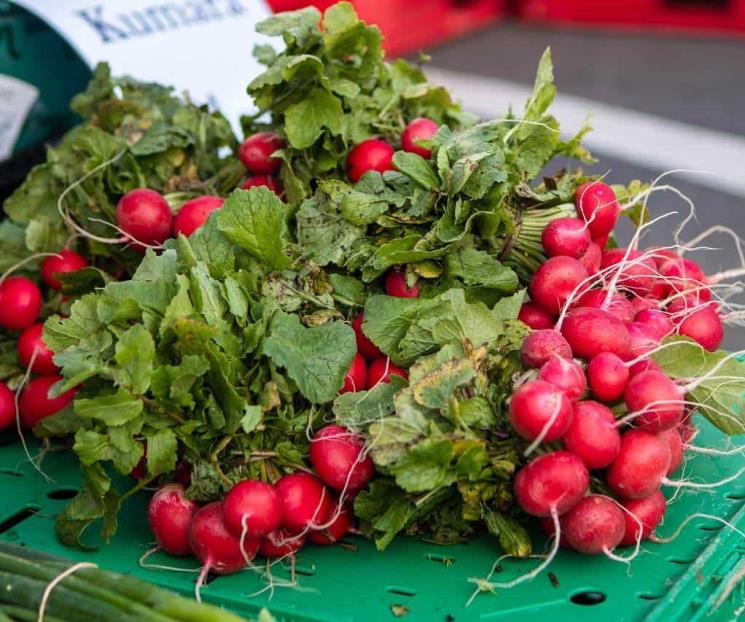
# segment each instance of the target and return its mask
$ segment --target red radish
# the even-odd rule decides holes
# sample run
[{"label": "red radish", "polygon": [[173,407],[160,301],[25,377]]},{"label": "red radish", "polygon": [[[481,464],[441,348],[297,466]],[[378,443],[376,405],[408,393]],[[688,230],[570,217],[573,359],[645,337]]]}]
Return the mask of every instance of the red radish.
[{"label": "red radish", "polygon": [[196,503],[186,498],[184,486],[176,483],[172,483],[164,486],[154,493],[148,505],[148,521],[152,532],[160,548],[171,555],[184,556],[191,555],[192,551],[189,541],[189,529],[192,518],[199,508]]},{"label": "red radish", "polygon": [[682,292],[691,290],[695,291],[705,285],[707,281],[707,277],[699,265],[694,261],[687,258],[680,258],[677,260],[671,260],[664,263],[660,269],[660,273],[664,277],[664,281],[668,288],[668,293],[677,292]]},{"label": "red radish", "polygon": [[181,484],[184,488],[188,488],[191,484],[192,478],[191,470],[192,468],[190,463],[184,460],[179,460],[177,463],[173,475],[174,482]]},{"label": "red radish", "polygon": [[392,268],[387,273],[385,279],[385,291],[390,296],[402,298],[417,298],[419,295],[419,287],[418,283],[414,283],[410,288],[406,281],[405,272],[397,268]]},{"label": "red radish", "polygon": [[573,416],[572,421],[562,440],[564,447],[579,457],[589,469],[599,469],[607,467],[617,456],[620,450],[621,438],[617,427],[615,418],[611,410],[598,402],[588,400],[578,402],[573,405]]},{"label": "red radish", "polygon": [[590,232],[583,221],[576,218],[560,218],[552,221],[543,229],[541,240],[543,247],[549,257],[564,256],[580,259],[586,252],[591,242]]},{"label": "red radish", "polygon": [[616,223],[620,212],[620,208],[615,194],[611,187],[600,181],[590,181],[579,186],[575,193],[575,205],[578,217],[587,222],[593,239],[600,239],[610,234]]},{"label": "red radish", "polygon": [[523,342],[520,352],[521,361],[524,366],[530,368],[540,368],[549,360],[556,357],[570,359],[572,358],[572,351],[570,345],[566,340],[558,331],[551,329],[534,331],[530,333]]},{"label": "red radish", "polygon": [[632,297],[631,303],[634,315],[634,319],[636,319],[636,316],[643,311],[649,309],[658,310],[659,306],[659,302],[651,298],[645,297]]},{"label": "red radish", "polygon": [[376,171],[382,173],[385,171],[394,169],[392,160],[395,150],[390,144],[380,139],[368,139],[356,145],[349,153],[346,163],[348,177],[353,182],[357,182],[367,171]]},{"label": "red radish", "polygon": [[0,327],[10,330],[24,330],[36,322],[41,312],[42,304],[42,297],[38,286],[32,281],[23,277],[9,277],[0,283]]},{"label": "red radish", "polygon": [[[553,519],[549,516],[550,517],[544,517],[540,519],[539,524],[540,528],[546,536],[550,538],[555,535],[555,528]],[[569,544],[563,531],[562,531],[560,535],[560,539],[559,546],[562,548],[567,549],[571,548]]]},{"label": "red radish", "polygon": [[625,499],[641,499],[650,495],[659,488],[661,482],[666,475],[671,459],[668,443],[658,435],[639,429],[630,429],[621,436],[621,447],[617,457],[610,466],[607,472],[607,484],[614,493]]},{"label": "red radish", "polygon": [[659,346],[661,338],[657,330],[648,324],[634,321],[627,324],[627,327],[630,339],[630,357],[635,358],[649,353]]},{"label": "red radish", "polygon": [[650,247],[644,252],[653,258],[661,273],[662,273],[669,263],[678,263],[682,262],[682,257],[675,251],[671,249]]},{"label": "red radish", "polygon": [[282,527],[292,533],[299,533],[315,528],[326,523],[330,515],[331,503],[331,495],[317,478],[305,472],[299,472],[286,475],[276,482],[275,488],[284,509]]},{"label": "red radish", "polygon": [[374,474],[375,468],[372,459],[365,453],[365,443],[363,437],[350,431],[344,427],[336,425],[328,425],[318,431],[310,442],[309,453],[310,462],[321,480],[332,489],[339,491],[346,490],[352,494],[364,487]]},{"label": "red radish", "polygon": [[246,566],[246,559],[253,559],[259,549],[260,541],[256,539],[252,540],[246,539],[241,543],[239,538],[228,531],[223,521],[222,503],[214,502],[204,506],[193,515],[189,529],[189,543],[196,558],[210,571],[224,575],[237,572]]},{"label": "red radish", "polygon": [[539,306],[531,302],[524,302],[518,314],[518,319],[534,330],[549,329],[553,328],[554,324],[554,319],[552,315],[548,313]]},{"label": "red radish", "polygon": [[258,132],[246,138],[240,146],[238,154],[241,161],[248,171],[254,174],[272,174],[279,170],[281,163],[280,159],[271,157],[273,153],[280,149],[284,148],[286,143],[273,132]]},{"label": "red radish", "polygon": [[636,545],[637,541],[641,542],[647,540],[655,529],[661,522],[666,509],[666,499],[658,488],[650,495],[641,499],[633,499],[625,500],[622,504],[628,511],[624,512],[625,528],[621,546],[627,546]]},{"label": "red radish", "polygon": [[352,327],[355,333],[358,351],[368,360],[372,360],[383,356],[379,348],[364,334],[362,326],[365,320],[363,312],[359,312],[352,321]]},{"label": "red radish", "polygon": [[65,248],[56,255],[46,257],[42,262],[40,267],[42,279],[48,286],[54,289],[61,289],[62,283],[58,280],[57,275],[81,270],[89,265],[88,261],[81,255],[67,248]]},{"label": "red radish", "polygon": [[568,543],[575,551],[586,554],[609,553],[620,544],[624,536],[625,528],[624,512],[617,503],[607,497],[596,495],[588,495],[579,501],[563,518],[561,523]]},{"label": "red radish", "polygon": [[578,259],[587,270],[590,275],[595,274],[600,270],[600,268],[602,257],[602,248],[595,242],[591,242],[586,250]]},{"label": "red radish", "polygon": [[402,133],[401,140],[403,151],[416,153],[426,159],[431,158],[431,149],[430,149],[419,144],[420,141],[429,141],[436,134],[438,127],[436,123],[428,118],[421,117],[413,120],[406,126]]},{"label": "red radish", "polygon": [[142,246],[138,242],[145,245],[160,245],[171,237],[173,226],[173,215],[169,204],[159,192],[145,188],[138,188],[127,193],[120,199],[116,212],[116,223],[120,230],[131,240],[135,242],[135,248],[142,250]]},{"label": "red radish", "polygon": [[43,340],[43,323],[37,323],[24,330],[20,335],[17,344],[18,357],[20,364],[29,369],[33,358],[32,372],[43,375],[59,374],[59,369],[53,360],[54,352],[47,347]]},{"label": "red radish", "polygon": [[580,307],[596,308],[605,310],[624,322],[631,322],[634,318],[634,313],[632,303],[623,295],[616,293],[612,294],[608,305],[603,309],[607,295],[607,290],[595,289],[586,292],[578,298],[573,306]]},{"label": "red radish", "polygon": [[644,359],[632,365],[629,369],[629,376],[630,378],[639,374],[646,371],[655,371],[659,372],[664,373],[661,367],[652,359]]},{"label": "red radish", "polygon": [[532,441],[539,437],[544,428],[548,426],[542,442],[552,442],[561,438],[568,428],[572,419],[572,406],[567,396],[557,387],[542,380],[532,380],[519,387],[512,396],[509,403],[509,418],[511,424],[520,437]]},{"label": "red radish", "polygon": [[669,446],[671,455],[671,460],[667,472],[668,476],[672,474],[678,470],[683,462],[684,452],[683,440],[680,433],[677,428],[671,428],[660,433],[660,436],[666,440]]},{"label": "red radish", "polygon": [[532,300],[550,313],[558,315],[571,295],[575,293],[575,289],[589,276],[587,269],[578,260],[571,257],[558,256],[549,258],[535,273],[529,286],[530,295]]},{"label": "red radish", "polygon": [[0,381],[0,432],[9,428],[16,423],[16,415],[15,394],[10,390],[5,382]]},{"label": "red radish", "polygon": [[307,538],[313,543],[318,545],[327,546],[335,543],[341,541],[344,537],[351,529],[353,525],[352,515],[347,506],[343,506],[339,512],[338,508],[338,501],[334,500],[330,514],[337,517],[325,529],[318,531],[310,531]]},{"label": "red radish", "polygon": [[381,357],[372,361],[368,369],[367,378],[367,387],[371,389],[380,382],[389,383],[392,375],[396,375],[408,380],[408,373],[391,362],[388,357]]},{"label": "red radish", "polygon": [[267,188],[279,197],[282,198],[284,194],[284,190],[280,182],[276,178],[269,175],[254,175],[245,180],[241,186],[242,189],[247,190],[256,187],[265,187]]},{"label": "red radish", "polygon": [[142,443],[143,451],[142,455],[135,467],[130,471],[129,476],[136,480],[140,480],[146,477],[147,473],[147,443]]},{"label": "red radish", "polygon": [[688,315],[679,325],[677,332],[681,335],[689,337],[695,341],[708,351],[713,351],[717,350],[723,339],[724,333],[722,322],[718,312],[713,305],[707,305],[702,307]]},{"label": "red radish", "polygon": [[633,425],[651,432],[657,432],[679,425],[684,413],[684,390],[665,374],[657,371],[647,371],[635,375],[628,383],[624,392],[624,400],[631,413],[640,413],[633,420]]},{"label": "red radish", "polygon": [[588,360],[603,352],[612,352],[622,359],[627,360],[630,350],[630,339],[628,330],[622,321],[612,314],[604,310],[585,307],[579,307],[569,311],[562,326],[562,334],[570,345],[574,355]]},{"label": "red radish", "polygon": [[606,247],[610,238],[610,233],[603,236],[598,237],[594,237],[593,240],[598,246],[602,254],[602,252]]},{"label": "red radish", "polygon": [[583,395],[587,388],[587,381],[583,370],[579,363],[575,361],[559,357],[553,357],[544,364],[540,369],[538,375],[539,379],[550,383],[558,388],[567,395],[570,401],[576,401]]},{"label": "red radish", "polygon": [[658,274],[658,269],[653,259],[636,250],[629,250],[622,248],[616,248],[605,251],[602,256],[601,269],[610,268],[615,265],[619,267],[606,271],[609,279],[614,278],[620,269],[617,285],[642,296],[648,294],[652,289]]},{"label": "red radish", "polygon": [[684,419],[678,427],[679,434],[684,445],[684,447],[691,443],[697,432],[696,426],[690,418],[690,414],[687,414]]},{"label": "red radish", "polygon": [[272,484],[259,480],[243,480],[232,487],[223,499],[223,519],[226,527],[234,536],[252,539],[260,538],[279,528],[283,515],[283,507],[280,499]]},{"label": "red radish", "polygon": [[175,217],[173,225],[174,235],[177,236],[180,234],[188,237],[204,225],[211,214],[222,207],[224,203],[224,199],[220,197],[211,195],[205,195],[184,202]]},{"label": "red radish", "polygon": [[593,394],[597,399],[607,402],[614,402],[620,399],[628,382],[630,374],[628,367],[618,356],[610,352],[602,352],[591,359],[587,368],[587,376],[589,385]]},{"label": "red radish", "polygon": [[367,389],[367,365],[362,355],[357,352],[354,356],[352,363],[349,370],[345,376],[343,385],[339,392],[341,394],[349,392],[355,392]]},{"label": "red radish", "polygon": [[584,495],[589,485],[589,472],[579,457],[567,451],[556,451],[539,456],[520,469],[515,477],[514,486],[516,499],[521,508],[529,514],[540,517],[550,516],[553,508],[560,516],[572,508]]},{"label": "red radish", "polygon": [[657,333],[660,339],[668,336],[674,332],[675,328],[667,313],[661,310],[649,308],[639,311],[634,318],[634,322],[648,325]]},{"label": "red radish", "polygon": [[298,551],[304,546],[306,539],[306,535],[293,535],[281,529],[267,534],[261,541],[259,551],[260,555],[266,558],[275,559],[283,558],[294,555]]},{"label": "red radish", "polygon": [[72,402],[78,389],[74,388],[57,397],[49,397],[49,391],[52,386],[64,379],[60,376],[54,375],[50,376],[42,376],[31,379],[21,392],[19,403],[19,409],[22,422],[28,428],[32,428],[43,419],[62,410]]}]

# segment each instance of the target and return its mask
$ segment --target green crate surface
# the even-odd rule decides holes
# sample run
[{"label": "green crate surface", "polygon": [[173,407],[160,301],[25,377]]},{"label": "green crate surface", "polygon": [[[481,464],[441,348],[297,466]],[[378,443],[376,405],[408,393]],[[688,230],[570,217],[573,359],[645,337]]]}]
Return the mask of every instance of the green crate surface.
[{"label": "green crate surface", "polygon": [[[297,556],[298,588],[276,587],[272,596],[263,572],[249,570],[227,577],[217,577],[202,589],[203,598],[247,615],[267,606],[280,621],[293,622],[390,621],[399,618],[407,622],[483,621],[560,622],[579,620],[674,622],[734,620],[745,611],[745,582],[729,588],[728,581],[745,571],[745,537],[708,519],[695,519],[670,545],[644,544],[644,552],[629,566],[600,557],[589,557],[562,551],[548,572],[513,589],[480,594],[467,609],[465,603],[474,588],[467,578],[484,576],[500,552],[494,538],[482,537],[464,545],[440,546],[405,537],[396,538],[387,550],[379,552],[363,538],[350,538],[351,547],[306,547]],[[119,529],[112,542],[91,553],[67,549],[54,540],[53,520],[79,481],[74,457],[68,453],[47,454],[42,467],[55,481],[46,483],[28,463],[18,442],[0,448],[0,538],[73,559],[92,561],[105,568],[131,574],[186,594],[193,593],[196,574],[139,568],[138,560],[153,541],[146,524],[146,493],[130,498],[122,512]],[[679,493],[658,532],[663,535],[671,534],[686,516],[698,511],[727,518],[745,532],[745,476],[715,490]],[[745,464],[742,454],[723,457],[697,456],[688,459],[682,476],[697,481],[717,481],[737,473]],[[697,445],[723,448],[729,441],[701,419]],[[532,568],[539,560],[506,561],[494,580],[505,581]],[[180,560],[157,552],[147,562],[195,569],[195,560]],[[278,563],[270,569],[277,582],[289,580],[288,567]]]}]

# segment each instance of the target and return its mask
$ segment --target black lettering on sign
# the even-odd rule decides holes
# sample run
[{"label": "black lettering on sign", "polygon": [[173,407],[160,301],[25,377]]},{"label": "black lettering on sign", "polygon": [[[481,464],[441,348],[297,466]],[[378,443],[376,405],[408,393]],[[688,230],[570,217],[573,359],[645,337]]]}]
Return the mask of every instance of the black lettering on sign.
[{"label": "black lettering on sign", "polygon": [[116,40],[124,40],[128,38],[127,34],[115,25],[104,20],[102,15],[103,9],[103,5],[96,5],[90,9],[76,10],[76,14],[89,24],[100,36],[104,43],[109,43]]}]

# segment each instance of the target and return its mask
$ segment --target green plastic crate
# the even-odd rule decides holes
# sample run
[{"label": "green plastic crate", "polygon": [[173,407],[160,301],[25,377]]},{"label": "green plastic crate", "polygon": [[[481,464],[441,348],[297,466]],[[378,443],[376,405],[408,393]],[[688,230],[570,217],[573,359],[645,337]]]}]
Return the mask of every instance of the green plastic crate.
[{"label": "green plastic crate", "polygon": [[[299,553],[296,566],[299,589],[276,587],[271,597],[266,584],[260,573],[248,570],[232,576],[215,578],[202,589],[202,598],[248,615],[265,606],[284,622],[390,621],[399,618],[408,622],[486,621],[555,622],[601,620],[610,622],[639,621],[657,622],[730,621],[745,613],[745,583],[735,580],[745,573],[745,538],[716,522],[699,518],[688,525],[677,540],[664,546],[645,542],[644,551],[629,567],[601,557],[588,557],[561,551],[549,572],[510,590],[480,594],[467,609],[465,603],[474,588],[467,578],[484,576],[500,552],[494,539],[484,537],[463,545],[441,546],[399,536],[384,553],[361,538],[349,538],[348,545],[325,548],[309,545]],[[77,560],[93,561],[102,567],[128,573],[186,594],[193,592],[196,574],[139,568],[138,560],[152,543],[146,522],[146,494],[130,499],[121,517],[119,531],[111,543],[89,553],[64,548],[54,539],[53,518],[75,490],[79,480],[73,456],[65,452],[46,455],[42,467],[57,481],[48,484],[31,467],[17,443],[0,448],[0,538]],[[697,511],[724,517],[745,533],[745,477],[716,490],[682,494],[669,509],[663,526],[658,530],[663,536],[672,533],[685,517]],[[738,455],[714,458],[697,455],[687,462],[685,476],[701,481],[716,481],[735,474],[745,465],[745,457]],[[507,580],[533,567],[537,560],[505,562],[495,580]],[[723,447],[728,440],[701,420],[702,431],[696,442],[711,447]],[[158,553],[148,562],[195,569],[195,560],[180,560]],[[278,563],[271,570],[277,581],[289,579],[289,570]]]}]

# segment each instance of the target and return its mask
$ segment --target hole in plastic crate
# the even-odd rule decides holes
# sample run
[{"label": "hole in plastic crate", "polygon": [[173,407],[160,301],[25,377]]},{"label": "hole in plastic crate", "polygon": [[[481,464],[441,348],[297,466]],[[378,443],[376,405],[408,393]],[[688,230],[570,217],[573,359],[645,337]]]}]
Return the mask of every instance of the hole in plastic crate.
[{"label": "hole in plastic crate", "polygon": [[425,557],[427,560],[439,563],[447,567],[451,566],[457,561],[453,558],[445,555],[437,554],[426,554]]},{"label": "hole in plastic crate", "polygon": [[[205,577],[202,585],[206,585],[211,583],[223,575],[220,575],[211,571],[209,571]],[[194,583],[196,583],[198,579],[194,578]]]},{"label": "hole in plastic crate", "polygon": [[704,524],[699,526],[699,529],[703,531],[712,532],[716,532],[720,530],[721,530],[722,526],[721,524]]},{"label": "hole in plastic crate", "polygon": [[741,492],[737,493],[728,493],[725,495],[727,499],[735,501],[740,501],[745,500],[745,492]]},{"label": "hole in plastic crate", "polygon": [[34,515],[39,511],[39,508],[33,507],[29,507],[21,510],[12,515],[0,523],[0,534],[5,533],[25,520]]},{"label": "hole in plastic crate", "polygon": [[307,576],[315,576],[315,568],[313,567],[295,566],[295,573],[300,575]]},{"label": "hole in plastic crate", "polygon": [[681,565],[688,566],[696,560],[691,559],[687,559],[669,558],[668,561],[675,564]]},{"label": "hole in plastic crate", "polygon": [[658,600],[662,597],[659,595],[648,593],[640,593],[637,595],[641,600],[654,601]]},{"label": "hole in plastic crate", "polygon": [[386,589],[387,592],[394,594],[403,596],[412,597],[416,596],[416,591],[409,588],[398,586],[388,586]]},{"label": "hole in plastic crate", "polygon": [[600,591],[588,590],[573,594],[570,598],[570,601],[575,604],[585,606],[598,605],[606,600],[606,594]]},{"label": "hole in plastic crate", "polygon": [[74,498],[78,493],[77,489],[68,488],[62,489],[53,490],[47,493],[47,497],[54,500],[66,500]]},{"label": "hole in plastic crate", "polygon": [[22,477],[22,475],[20,472],[8,469],[2,469],[1,471],[0,469],[0,474],[6,475],[14,477]]}]

